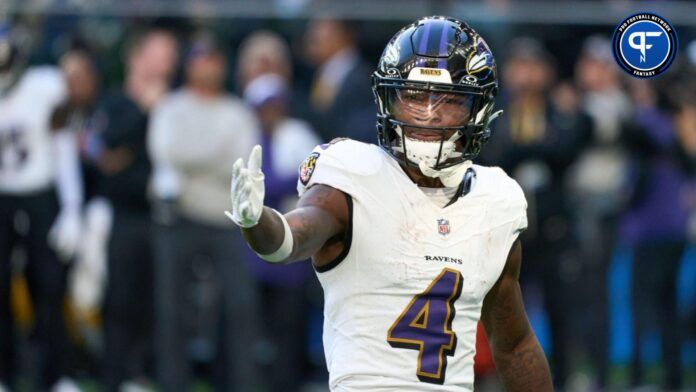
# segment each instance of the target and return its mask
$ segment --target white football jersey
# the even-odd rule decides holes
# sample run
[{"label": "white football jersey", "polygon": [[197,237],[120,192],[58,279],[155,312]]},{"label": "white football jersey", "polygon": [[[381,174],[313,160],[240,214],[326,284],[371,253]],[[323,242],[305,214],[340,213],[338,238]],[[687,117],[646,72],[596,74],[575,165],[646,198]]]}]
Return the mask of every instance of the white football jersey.
[{"label": "white football jersey", "polygon": [[345,192],[351,199],[351,224],[348,249],[334,263],[316,271],[325,295],[323,340],[332,391],[472,391],[474,382],[474,363],[476,331],[484,298],[501,274],[511,246],[520,232],[526,228],[526,202],[521,188],[499,168],[474,165],[476,180],[469,194],[445,208],[436,204],[413,183],[395,160],[379,147],[350,140],[317,146],[300,168],[299,194],[315,184],[324,184]]},{"label": "white football jersey", "polygon": [[67,90],[62,74],[58,68],[45,66],[28,69],[13,88],[5,95],[0,97],[0,192],[16,194],[28,193],[49,188],[54,180],[54,167],[50,127],[50,119],[53,109],[65,98]]}]

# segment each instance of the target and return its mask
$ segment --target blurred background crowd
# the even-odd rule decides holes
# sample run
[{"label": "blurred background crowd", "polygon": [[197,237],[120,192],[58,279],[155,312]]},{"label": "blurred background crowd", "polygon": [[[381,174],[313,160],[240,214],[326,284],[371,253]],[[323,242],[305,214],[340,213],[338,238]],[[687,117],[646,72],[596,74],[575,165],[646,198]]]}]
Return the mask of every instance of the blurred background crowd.
[{"label": "blurred background crowd", "polygon": [[[505,110],[477,163],[502,167],[522,185],[528,201],[529,228],[523,235],[525,253],[521,281],[531,322],[549,358],[558,390],[696,390],[696,129],[696,4],[660,1],[659,11],[677,27],[681,47],[674,66],[660,78],[639,81],[624,74],[612,59],[610,36],[619,20],[656,3],[606,2],[514,3],[503,0],[464,3],[409,1],[334,2],[305,0],[132,2],[59,0],[0,3],[0,390],[325,391],[327,379],[321,342],[322,293],[309,262],[280,267],[263,264],[244,244],[238,229],[226,218],[232,162],[262,144],[267,204],[284,212],[296,201],[297,167],[314,146],[340,136],[376,143],[375,110],[369,77],[386,42],[402,26],[426,14],[447,14],[467,21],[487,40],[497,58],[500,83],[499,107]],[[476,368],[482,390],[498,390],[484,335],[480,334]]]}]

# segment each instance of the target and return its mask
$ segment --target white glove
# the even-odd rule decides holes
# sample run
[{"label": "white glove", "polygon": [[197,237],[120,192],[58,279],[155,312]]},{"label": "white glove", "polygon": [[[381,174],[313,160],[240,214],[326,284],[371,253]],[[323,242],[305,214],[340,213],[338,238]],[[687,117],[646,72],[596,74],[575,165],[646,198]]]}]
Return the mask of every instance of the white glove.
[{"label": "white glove", "polygon": [[48,243],[56,252],[61,260],[66,263],[70,261],[75,254],[79,245],[82,228],[80,213],[76,210],[61,210],[50,230],[48,236]]},{"label": "white glove", "polygon": [[231,184],[231,193],[232,211],[225,211],[225,214],[235,223],[241,227],[248,228],[255,226],[258,222],[262,214],[265,191],[264,182],[264,175],[261,170],[262,154],[262,149],[260,145],[256,145],[251,151],[246,169],[242,158],[240,158],[234,163]]},{"label": "white glove", "polygon": [[107,248],[113,220],[111,206],[105,199],[94,199],[88,203],[85,209],[85,236],[78,250],[76,263],[71,272],[69,283],[69,289],[70,295],[78,311],[87,313],[98,308],[102,298],[107,275]]}]

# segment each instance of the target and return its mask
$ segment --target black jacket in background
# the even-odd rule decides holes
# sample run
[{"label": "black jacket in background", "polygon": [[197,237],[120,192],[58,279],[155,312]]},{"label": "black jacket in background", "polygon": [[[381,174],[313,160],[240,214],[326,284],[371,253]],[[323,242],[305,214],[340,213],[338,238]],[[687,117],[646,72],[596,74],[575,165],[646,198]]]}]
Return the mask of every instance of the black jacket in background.
[{"label": "black jacket in background", "polygon": [[146,137],[148,125],[148,115],[139,108],[136,103],[122,92],[117,92],[106,97],[95,115],[99,116],[97,134],[101,140],[105,150],[114,150],[118,148],[125,148],[130,152],[132,159],[128,165],[120,172],[109,174],[102,172],[97,187],[97,193],[110,200],[115,210],[139,213],[149,213],[149,204],[147,198],[147,187],[151,170],[151,166],[146,147]]},{"label": "black jacket in background", "polygon": [[360,59],[351,70],[338,88],[336,95],[331,105],[324,112],[312,114],[310,120],[315,129],[320,135],[325,143],[337,137],[346,137],[365,142],[376,143],[376,107],[371,88],[371,69]]}]

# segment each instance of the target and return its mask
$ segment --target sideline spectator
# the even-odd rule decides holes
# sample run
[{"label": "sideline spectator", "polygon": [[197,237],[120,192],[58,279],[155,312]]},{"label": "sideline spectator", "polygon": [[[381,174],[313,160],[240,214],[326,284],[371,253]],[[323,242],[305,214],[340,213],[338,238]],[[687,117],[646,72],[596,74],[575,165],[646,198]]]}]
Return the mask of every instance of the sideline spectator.
[{"label": "sideline spectator", "polygon": [[82,193],[75,138],[54,115],[55,107],[68,98],[69,93],[64,72],[54,66],[44,65],[26,67],[26,49],[15,38],[16,31],[0,23],[0,139],[0,389],[19,388],[16,337],[10,299],[14,278],[15,251],[21,247],[26,255],[23,272],[33,307],[34,321],[30,329],[29,339],[36,349],[36,360],[33,366],[35,377],[31,386],[39,390],[75,391],[77,387],[71,378],[72,374],[69,342],[62,310],[68,267],[76,252],[80,241]]},{"label": "sideline spectator", "polygon": [[[633,321],[633,331],[631,373],[631,386],[640,387],[644,381],[642,358],[642,343],[650,326],[658,325],[662,346],[663,387],[667,390],[679,390],[682,386],[682,372],[681,349],[684,333],[677,309],[677,279],[687,239],[688,207],[686,198],[688,183],[688,166],[682,158],[686,155],[678,137],[685,134],[684,123],[691,105],[688,94],[683,95],[683,101],[677,103],[673,116],[658,105],[658,94],[649,82],[641,80],[631,82],[635,112],[636,126],[627,129],[625,139],[632,152],[632,193],[628,210],[621,219],[620,238],[623,243],[630,245],[633,251],[633,268],[631,298]],[[680,86],[671,86],[677,91]]]},{"label": "sideline spectator", "polygon": [[365,142],[376,142],[374,98],[371,93],[370,84],[371,71],[359,54],[354,26],[344,21],[328,19],[317,19],[309,22],[305,39],[306,55],[309,62],[317,67],[310,93],[310,104],[312,111],[311,122],[325,143],[337,137],[346,137]]},{"label": "sideline spectator", "polygon": [[250,391],[260,380],[255,369],[255,343],[260,335],[259,310],[256,287],[245,263],[246,247],[240,235],[223,213],[229,204],[229,182],[234,161],[241,157],[247,157],[253,146],[259,142],[258,123],[252,111],[240,100],[224,91],[226,60],[211,36],[203,35],[195,40],[186,57],[184,86],[166,97],[153,113],[148,144],[155,168],[154,187],[156,197],[170,204],[172,211],[165,217],[161,216],[156,243],[155,287],[156,291],[156,317],[157,377],[160,388],[166,391],[187,391],[191,389],[189,348],[193,293],[191,271],[203,267],[194,265],[207,259],[214,273],[205,275],[220,295],[215,307],[222,323],[216,340],[218,372],[217,390]]},{"label": "sideline spectator", "polygon": [[554,59],[538,41],[530,38],[517,38],[509,43],[509,55],[502,67],[503,82],[506,87],[504,98],[505,115],[496,126],[497,130],[481,156],[493,165],[500,165],[519,182],[527,197],[529,227],[522,236],[530,263],[524,268],[521,278],[523,285],[530,280],[538,279],[542,289],[544,306],[549,318],[551,339],[551,356],[550,361],[556,388],[563,389],[568,371],[570,328],[572,320],[568,311],[569,304],[573,302],[567,288],[569,282],[561,272],[568,264],[579,262],[572,252],[573,242],[573,227],[564,189],[567,169],[576,158],[591,129],[590,119],[578,106],[573,88],[565,82],[554,89],[555,76]]},{"label": "sideline spectator", "polygon": [[113,209],[113,223],[108,244],[108,276],[104,304],[104,348],[103,367],[106,391],[117,391],[126,384],[144,385],[150,373],[153,301],[150,203],[147,198],[147,188],[152,166],[145,147],[149,113],[165,94],[175,71],[178,54],[177,39],[168,31],[155,29],[139,34],[131,41],[126,54],[126,76],[123,88],[107,97],[93,117],[95,130],[100,144],[92,152],[100,171],[97,194],[108,200]]},{"label": "sideline spectator", "polygon": [[[289,51],[281,37],[271,32],[264,31],[252,34],[244,43],[240,52],[240,69],[246,69],[245,74],[255,77],[242,79],[245,99],[255,109],[262,127],[263,166],[266,183],[265,204],[284,212],[291,209],[296,202],[297,167],[320,141],[307,123],[289,116],[290,93],[289,78],[291,74]],[[266,340],[271,344],[267,361],[269,390],[299,391],[303,379],[307,357],[306,340],[308,313],[307,285],[313,278],[309,263],[296,263],[284,266],[270,265],[249,251],[252,262],[251,267],[260,285],[264,314],[263,320],[266,327]],[[253,53],[268,53],[266,58],[255,57]]]},{"label": "sideline spectator", "polygon": [[575,79],[581,93],[581,105],[592,120],[592,135],[572,169],[569,181],[568,201],[572,208],[582,256],[582,293],[584,313],[587,317],[583,320],[587,325],[581,329],[585,334],[586,345],[593,363],[597,366],[597,387],[604,387],[608,381],[609,314],[608,279],[609,268],[617,245],[618,221],[627,204],[628,170],[628,156],[622,137],[633,115],[632,104],[621,83],[620,68],[616,66],[608,39],[600,36],[591,36],[585,41],[575,68]]}]

